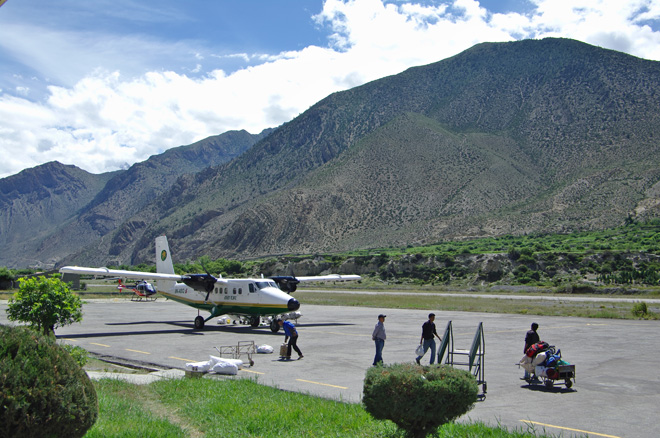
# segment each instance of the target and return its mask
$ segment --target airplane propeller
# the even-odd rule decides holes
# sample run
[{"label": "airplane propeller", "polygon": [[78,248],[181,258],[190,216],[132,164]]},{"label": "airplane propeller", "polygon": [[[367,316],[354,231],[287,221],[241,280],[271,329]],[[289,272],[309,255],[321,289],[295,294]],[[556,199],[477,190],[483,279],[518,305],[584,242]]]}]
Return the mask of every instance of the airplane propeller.
[{"label": "airplane propeller", "polygon": [[290,293],[294,292],[297,288],[297,285],[301,282],[294,276],[272,276],[271,279],[275,281],[280,289],[285,292]]}]

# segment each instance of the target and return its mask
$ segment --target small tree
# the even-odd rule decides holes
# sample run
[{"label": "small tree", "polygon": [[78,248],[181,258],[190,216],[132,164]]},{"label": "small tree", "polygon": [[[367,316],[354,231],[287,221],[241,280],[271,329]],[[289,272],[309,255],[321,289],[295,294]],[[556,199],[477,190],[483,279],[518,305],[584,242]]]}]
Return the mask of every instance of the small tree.
[{"label": "small tree", "polygon": [[367,412],[377,419],[387,419],[392,421],[410,437],[424,437],[436,431],[438,427],[457,418],[470,410],[477,400],[478,386],[473,375],[466,371],[443,365],[424,367],[412,364],[396,364],[370,368],[366,374],[363,390],[363,403]]},{"label": "small tree", "polygon": [[20,280],[19,291],[15,293],[9,301],[7,310],[8,320],[27,322],[35,329],[47,335],[54,335],[55,328],[82,321],[82,303],[79,297],[72,293],[66,284],[57,278],[47,278],[43,276],[38,277]]}]

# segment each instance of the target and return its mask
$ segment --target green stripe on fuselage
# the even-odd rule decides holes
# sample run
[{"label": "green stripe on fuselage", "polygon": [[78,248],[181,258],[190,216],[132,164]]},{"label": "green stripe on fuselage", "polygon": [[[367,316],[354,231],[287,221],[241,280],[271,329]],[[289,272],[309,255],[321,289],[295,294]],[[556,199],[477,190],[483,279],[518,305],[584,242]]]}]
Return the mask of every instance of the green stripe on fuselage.
[{"label": "green stripe on fuselage", "polygon": [[204,302],[200,300],[196,300],[165,292],[159,291],[160,294],[174,301],[181,303],[199,310],[204,310],[212,313],[214,307],[217,307],[216,315],[230,314],[231,315],[253,315],[257,316],[272,315],[277,315],[289,312],[287,305],[266,304],[239,302],[235,302],[231,304],[221,303]]}]

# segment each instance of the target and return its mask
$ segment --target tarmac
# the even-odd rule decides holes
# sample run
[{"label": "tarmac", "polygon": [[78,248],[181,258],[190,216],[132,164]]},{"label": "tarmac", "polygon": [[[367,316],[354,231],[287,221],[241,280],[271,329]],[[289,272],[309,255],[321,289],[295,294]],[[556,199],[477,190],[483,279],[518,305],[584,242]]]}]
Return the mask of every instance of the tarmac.
[{"label": "tarmac", "polygon": [[[484,371],[487,388],[486,398],[458,421],[480,421],[490,425],[557,436],[624,437],[654,438],[660,435],[660,428],[655,419],[660,400],[660,383],[656,365],[660,342],[657,337],[660,321],[617,320],[459,312],[437,310],[435,323],[441,337],[448,321],[452,321],[455,349],[470,349],[479,323],[483,323],[485,344]],[[429,312],[421,310],[302,305],[298,328],[304,360],[283,361],[276,355],[284,334],[273,334],[267,326],[256,329],[240,324],[218,324],[212,319],[203,331],[194,330],[193,323],[197,310],[170,301],[138,302],[116,300],[89,300],[83,305],[84,318],[82,323],[56,329],[60,341],[81,346],[97,357],[158,371],[142,374],[89,372],[92,378],[124,378],[140,384],[163,378],[182,378],[186,362],[203,361],[218,353],[216,347],[230,347],[242,342],[273,346],[276,353],[251,355],[255,365],[244,367],[235,378],[249,378],[284,390],[295,391],[351,403],[360,403],[364,376],[372,363],[375,350],[371,335],[379,313],[386,313],[387,340],[383,351],[384,363],[414,362],[414,351],[420,339],[421,327]],[[523,370],[516,365],[522,356],[524,336],[532,322],[538,322],[541,339],[560,349],[564,359],[576,366],[576,382],[570,389],[558,384],[551,388],[522,381]],[[0,303],[0,323],[6,323],[5,303]],[[428,352],[421,365],[427,365],[431,356]],[[405,308],[405,296],[400,306]]]}]

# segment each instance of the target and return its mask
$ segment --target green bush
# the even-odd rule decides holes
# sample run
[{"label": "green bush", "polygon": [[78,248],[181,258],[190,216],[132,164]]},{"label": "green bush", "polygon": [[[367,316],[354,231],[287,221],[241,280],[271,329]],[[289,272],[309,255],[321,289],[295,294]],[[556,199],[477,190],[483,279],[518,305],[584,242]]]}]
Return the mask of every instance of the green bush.
[{"label": "green bush", "polygon": [[366,374],[363,390],[363,403],[366,409],[374,418],[390,420],[412,437],[424,437],[436,431],[438,427],[455,419],[469,411],[477,400],[478,386],[474,377],[469,372],[443,365],[424,367],[412,364],[397,364],[370,368]]},{"label": "green bush", "polygon": [[0,326],[0,438],[43,437],[60,437],[75,438],[82,437],[95,422],[98,416],[98,402],[94,386],[86,374],[69,354],[51,338],[24,327]]},{"label": "green bush", "polygon": [[67,344],[61,344],[60,346],[66,351],[67,351],[80,367],[84,367],[87,363],[89,358],[88,357],[88,352],[84,348]]},{"label": "green bush", "polygon": [[632,312],[635,317],[643,318],[647,317],[649,313],[648,311],[648,307],[646,303],[646,302],[642,301],[642,302],[635,302],[632,308]]}]

